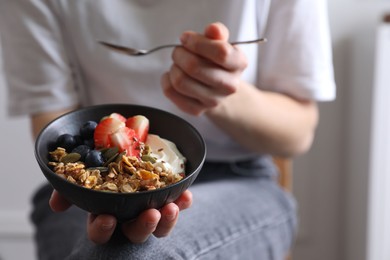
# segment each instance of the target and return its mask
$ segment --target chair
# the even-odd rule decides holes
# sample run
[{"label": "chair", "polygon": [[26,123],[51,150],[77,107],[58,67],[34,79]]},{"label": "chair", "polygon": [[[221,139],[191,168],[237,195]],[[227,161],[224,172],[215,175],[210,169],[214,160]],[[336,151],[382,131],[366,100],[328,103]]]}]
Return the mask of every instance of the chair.
[{"label": "chair", "polygon": [[292,161],[290,158],[280,157],[273,157],[273,160],[279,170],[280,174],[279,175],[278,181],[281,187],[282,187],[286,190],[291,192],[292,190]]},{"label": "chair", "polygon": [[[279,173],[278,181],[280,186],[284,189],[289,192],[292,192],[292,159],[283,157],[273,157],[273,160],[275,164],[279,170],[280,175]],[[292,260],[291,252],[286,256],[286,260]]]}]

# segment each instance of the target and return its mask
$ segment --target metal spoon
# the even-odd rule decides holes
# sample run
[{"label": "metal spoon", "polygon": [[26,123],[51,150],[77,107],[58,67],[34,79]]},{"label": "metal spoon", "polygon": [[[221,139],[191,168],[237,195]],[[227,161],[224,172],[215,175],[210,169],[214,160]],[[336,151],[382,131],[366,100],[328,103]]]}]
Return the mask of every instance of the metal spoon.
[{"label": "metal spoon", "polygon": [[[166,48],[178,47],[182,45],[178,44],[172,44],[162,45],[148,50],[142,49],[137,49],[118,45],[102,41],[98,41],[99,43],[108,48],[112,50],[126,54],[132,56],[139,56],[146,55],[161,49]],[[246,41],[239,41],[229,43],[232,45],[247,44],[265,42],[268,40],[265,38],[261,38],[259,39],[252,40]]]}]

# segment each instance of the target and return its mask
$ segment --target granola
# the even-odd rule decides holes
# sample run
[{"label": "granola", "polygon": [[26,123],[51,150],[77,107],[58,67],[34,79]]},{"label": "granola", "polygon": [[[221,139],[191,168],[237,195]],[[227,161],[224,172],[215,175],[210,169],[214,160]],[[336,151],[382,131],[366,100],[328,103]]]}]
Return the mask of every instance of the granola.
[{"label": "granola", "polygon": [[153,163],[149,160],[145,161],[140,158],[134,156],[118,155],[116,159],[108,164],[106,167],[93,167],[87,168],[84,162],[80,161],[72,162],[63,162],[62,159],[69,155],[64,148],[58,147],[57,149],[49,153],[51,160],[49,163],[55,173],[70,182],[89,189],[104,191],[123,193],[135,192],[153,190],[165,187],[181,180],[184,176],[184,172],[179,174],[174,173],[169,167],[165,167],[163,162]]}]

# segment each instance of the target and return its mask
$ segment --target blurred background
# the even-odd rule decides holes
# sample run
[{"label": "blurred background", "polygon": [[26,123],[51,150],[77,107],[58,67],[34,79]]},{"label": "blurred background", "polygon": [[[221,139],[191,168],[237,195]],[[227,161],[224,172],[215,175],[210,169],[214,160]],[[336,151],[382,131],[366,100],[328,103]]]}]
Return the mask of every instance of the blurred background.
[{"label": "blurred background", "polygon": [[[316,140],[310,152],[294,160],[293,169],[293,191],[299,203],[300,225],[298,237],[293,249],[293,259],[306,260],[390,260],[390,226],[386,220],[390,218],[390,189],[385,188],[390,186],[390,156],[390,113],[388,116],[390,97],[390,23],[383,23],[385,14],[390,14],[390,0],[328,0],[330,24],[334,56],[335,73],[338,90],[337,101],[320,104],[321,118]],[[33,155],[33,144],[29,129],[29,122],[27,118],[8,118],[6,112],[6,91],[0,71],[0,162],[2,166],[0,196],[0,260],[36,259],[32,242],[33,230],[29,220],[31,194],[44,179],[38,168]]]}]

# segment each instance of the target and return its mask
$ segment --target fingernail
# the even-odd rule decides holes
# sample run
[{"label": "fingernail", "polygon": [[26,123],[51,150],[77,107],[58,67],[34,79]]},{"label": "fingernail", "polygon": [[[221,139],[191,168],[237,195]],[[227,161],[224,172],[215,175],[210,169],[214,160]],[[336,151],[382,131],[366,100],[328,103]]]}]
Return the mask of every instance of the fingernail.
[{"label": "fingernail", "polygon": [[56,212],[56,209],[52,206],[54,206],[53,203],[53,201],[54,193],[52,193],[48,202],[52,211],[55,212]]},{"label": "fingernail", "polygon": [[112,229],[114,226],[114,224],[112,223],[108,224],[102,224],[100,227],[101,230],[104,231],[108,231],[112,230]]},{"label": "fingernail", "polygon": [[54,193],[52,192],[50,197],[49,200],[49,204],[51,202],[54,196]]},{"label": "fingernail", "polygon": [[146,224],[145,224],[147,228],[154,228],[158,225],[154,222],[146,222]]},{"label": "fingernail", "polygon": [[180,40],[183,45],[187,43],[189,38],[189,34],[187,33],[183,33],[180,38]]},{"label": "fingernail", "polygon": [[166,215],[165,217],[167,221],[173,221],[176,217],[177,214],[171,214],[173,215],[169,214],[171,215]]},{"label": "fingernail", "polygon": [[179,203],[177,204],[180,209],[185,209],[189,207],[189,203],[186,201],[179,201],[181,202],[177,202]]}]

